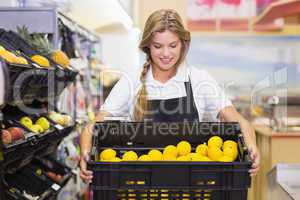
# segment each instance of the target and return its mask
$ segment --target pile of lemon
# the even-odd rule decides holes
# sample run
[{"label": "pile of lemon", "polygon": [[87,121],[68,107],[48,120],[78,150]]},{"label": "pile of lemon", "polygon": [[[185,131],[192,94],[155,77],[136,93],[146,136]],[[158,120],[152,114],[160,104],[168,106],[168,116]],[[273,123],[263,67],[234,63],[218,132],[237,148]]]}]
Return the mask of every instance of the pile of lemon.
[{"label": "pile of lemon", "polygon": [[194,152],[192,152],[192,147],[190,143],[186,141],[182,141],[177,144],[177,146],[171,145],[166,146],[162,151],[155,149],[151,149],[148,153],[139,156],[136,152],[132,151],[128,151],[123,154],[121,158],[117,156],[117,152],[110,148],[104,150],[100,153],[99,160],[106,162],[135,161],[181,161],[204,162],[214,161],[221,162],[232,162],[237,159],[238,154],[238,150],[237,143],[231,140],[227,140],[223,142],[222,138],[218,136],[214,136],[209,139],[207,143],[199,144],[196,148]]}]

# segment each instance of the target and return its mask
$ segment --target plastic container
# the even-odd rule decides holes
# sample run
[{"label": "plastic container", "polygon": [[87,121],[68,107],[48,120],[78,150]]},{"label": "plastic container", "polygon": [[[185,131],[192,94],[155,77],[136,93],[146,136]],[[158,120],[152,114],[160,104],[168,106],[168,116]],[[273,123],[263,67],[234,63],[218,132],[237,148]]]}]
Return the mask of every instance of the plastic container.
[{"label": "plastic container", "polygon": [[[16,33],[12,31],[5,31],[4,29],[0,29],[0,45],[4,46],[8,50],[15,52],[18,51],[22,56],[26,58],[30,65],[23,65],[10,63],[2,61],[6,63],[6,76],[10,78],[8,88],[9,92],[7,96],[6,102],[13,102],[25,101],[29,102],[35,99],[44,101],[49,99],[47,98],[58,97],[64,89],[74,81],[76,76],[79,72],[72,68],[68,69],[63,68],[57,64],[50,58],[43,55],[45,57],[49,60],[50,66],[49,68],[44,68],[39,66],[31,60],[31,56],[35,55],[39,55],[40,53],[32,47],[22,38]],[[21,98],[17,98],[13,95],[15,90],[21,90]],[[26,75],[31,74],[31,76],[27,76],[27,79],[23,80],[20,85],[20,82],[16,82],[17,78],[21,79],[24,78],[24,74]],[[54,85],[50,88],[54,91],[49,91],[49,84],[53,84]]]},{"label": "plastic container", "polygon": [[7,105],[2,111],[3,111],[5,117],[3,122],[6,127],[18,127],[24,130],[25,138],[17,141],[11,144],[4,146],[4,165],[6,172],[13,173],[22,167],[31,162],[34,157],[36,156],[40,157],[48,155],[55,152],[58,146],[63,139],[72,131],[75,126],[63,127],[59,126],[55,123],[48,119],[50,127],[47,131],[38,134],[33,132],[26,127],[22,125],[19,121],[22,117],[27,116],[35,123],[38,118],[42,117],[46,117],[46,114],[26,114],[21,111],[16,107]]},{"label": "plastic container", "polygon": [[[53,181],[58,184],[62,187],[65,186],[65,185],[69,179],[73,176],[73,174],[70,168],[51,157],[49,156],[45,156],[47,157],[39,157],[34,159],[31,163],[31,165],[36,166],[34,167],[39,168],[47,174],[52,180]],[[53,174],[51,175],[56,175],[56,177],[50,177],[49,173]],[[57,177],[58,175],[58,179]]]},{"label": "plastic container", "polygon": [[38,200],[55,199],[56,196],[61,187],[53,182],[47,175],[42,172],[37,171],[36,168],[31,166],[32,165],[27,165],[16,173],[12,174],[6,174],[4,179],[6,190],[5,189],[6,195],[6,199],[12,200],[16,200],[23,199],[27,200],[32,199],[28,196],[37,197]]},{"label": "plastic container", "polygon": [[[130,123],[122,122],[104,122],[96,124],[95,131],[95,135],[93,141],[93,161],[88,162],[88,166],[93,172],[93,181],[91,185],[94,199],[127,200],[153,199],[158,200],[168,199],[177,200],[187,199],[200,200],[246,200],[248,187],[250,187],[251,180],[248,171],[251,165],[251,162],[246,149],[239,125],[236,123],[209,123],[205,122],[167,123],[156,123],[148,122],[142,123],[134,122]],[[152,148],[161,149],[167,145],[171,144],[176,145],[179,141],[184,140],[189,141],[193,147],[208,140],[212,135],[217,135],[223,138],[223,140],[233,140],[237,142],[239,147],[239,158],[234,162],[225,163],[217,162],[131,162],[99,162],[95,161],[102,150],[106,148],[113,148],[119,151],[134,150],[140,155]]]}]

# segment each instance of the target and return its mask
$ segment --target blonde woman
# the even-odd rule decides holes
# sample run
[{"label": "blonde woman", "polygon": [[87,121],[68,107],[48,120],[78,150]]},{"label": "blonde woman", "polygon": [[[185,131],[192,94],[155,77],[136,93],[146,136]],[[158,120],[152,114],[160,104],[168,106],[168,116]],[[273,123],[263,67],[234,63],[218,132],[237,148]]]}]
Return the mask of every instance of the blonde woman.
[{"label": "blonde woman", "polygon": [[[251,152],[251,157],[254,160],[250,174],[255,176],[259,169],[259,154],[257,149],[254,130],[247,121],[238,113],[217,83],[206,71],[187,65],[185,59],[191,40],[190,34],[184,27],[181,18],[175,10],[163,9],[154,12],[147,20],[139,47],[146,55],[146,60],[140,72],[136,73],[128,73],[123,76],[114,87],[98,113],[96,121],[103,121],[105,117],[114,116],[122,116],[126,115],[135,121],[142,121],[146,119],[150,119],[154,121],[169,122],[192,121],[196,120],[201,121],[203,117],[203,113],[209,111],[213,118],[229,122],[239,122],[246,141],[246,143]],[[80,163],[81,171],[81,177],[86,181],[90,182],[92,178],[92,172],[86,169],[86,161],[91,148],[91,139],[93,123],[89,123],[85,128],[81,136],[81,159]]]}]

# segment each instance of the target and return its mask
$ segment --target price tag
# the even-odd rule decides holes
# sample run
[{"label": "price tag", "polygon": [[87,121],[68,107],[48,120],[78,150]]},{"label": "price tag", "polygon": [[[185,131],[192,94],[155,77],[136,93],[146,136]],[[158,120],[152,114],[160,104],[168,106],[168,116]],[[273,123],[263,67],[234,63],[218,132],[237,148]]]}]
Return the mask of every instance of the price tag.
[{"label": "price tag", "polygon": [[58,191],[61,187],[61,186],[57,184],[53,184],[51,187],[53,190]]},{"label": "price tag", "polygon": [[65,128],[59,124],[56,124],[55,127],[59,130],[63,130]]}]

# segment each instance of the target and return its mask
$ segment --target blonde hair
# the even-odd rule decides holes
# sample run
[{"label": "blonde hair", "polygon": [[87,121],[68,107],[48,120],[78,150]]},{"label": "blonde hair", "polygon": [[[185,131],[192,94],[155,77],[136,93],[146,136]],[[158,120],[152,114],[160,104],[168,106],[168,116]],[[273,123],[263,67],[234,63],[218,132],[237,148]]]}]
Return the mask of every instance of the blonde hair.
[{"label": "blonde hair", "polygon": [[179,59],[175,65],[176,68],[184,59],[189,48],[190,40],[190,32],[185,29],[182,20],[179,15],[175,10],[167,9],[162,9],[154,12],[150,15],[146,22],[141,41],[139,47],[146,55],[146,62],[144,63],[142,72],[140,76],[140,81],[142,82],[142,86],[137,95],[137,99],[134,110],[133,116],[136,121],[143,121],[146,116],[146,113],[148,109],[147,99],[146,80],[146,75],[150,67],[151,62],[152,62],[150,53],[150,49],[149,47],[153,37],[156,32],[163,32],[168,30],[176,34],[179,38],[182,45]]}]

